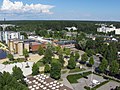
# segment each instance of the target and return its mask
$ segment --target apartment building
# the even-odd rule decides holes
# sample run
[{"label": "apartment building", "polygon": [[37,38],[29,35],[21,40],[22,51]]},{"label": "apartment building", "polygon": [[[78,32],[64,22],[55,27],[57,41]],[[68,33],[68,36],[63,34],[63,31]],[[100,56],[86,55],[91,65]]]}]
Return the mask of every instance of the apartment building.
[{"label": "apartment building", "polygon": [[21,33],[20,32],[8,31],[0,31],[0,41],[2,41],[3,43],[3,41],[7,44],[8,44],[8,40],[11,39],[24,39],[24,36],[19,34]]}]

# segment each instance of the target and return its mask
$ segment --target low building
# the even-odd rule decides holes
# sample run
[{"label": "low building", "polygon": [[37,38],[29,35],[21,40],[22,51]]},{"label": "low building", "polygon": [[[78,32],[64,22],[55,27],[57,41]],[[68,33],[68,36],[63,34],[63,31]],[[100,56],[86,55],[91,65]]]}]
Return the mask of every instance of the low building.
[{"label": "low building", "polygon": [[99,28],[97,28],[97,32],[101,32],[106,33],[113,31],[117,30],[115,29],[117,28],[112,25],[109,27],[105,27],[107,26],[103,25]]},{"label": "low building", "polygon": [[27,39],[28,40],[15,39],[11,39],[9,40],[8,41],[8,46],[11,54],[14,54],[23,55],[23,50],[26,49],[27,49],[28,52],[37,52],[40,46],[43,46],[41,47],[46,48],[46,43],[43,43],[38,41]]},{"label": "low building", "polygon": [[65,27],[65,29],[69,30],[67,31],[73,30],[73,31],[77,30],[77,28],[73,26],[71,27]]},{"label": "low building", "polygon": [[59,41],[55,42],[55,43],[63,48],[65,47],[68,48],[74,48],[75,46],[76,41],[74,40],[63,40]]},{"label": "low building", "polygon": [[119,28],[115,30],[115,34],[118,35],[120,35],[120,28]]},{"label": "low building", "polygon": [[44,39],[43,37],[37,36],[30,36],[27,38],[33,40],[38,41],[44,43],[52,43],[52,41],[50,40]]},{"label": "low building", "polygon": [[39,48],[41,44],[42,46],[42,43],[38,42],[40,43],[36,42],[31,42],[30,45],[30,50],[31,52],[35,52],[38,51]]},{"label": "low building", "polygon": [[97,28],[97,32],[101,32],[106,33],[110,32],[115,31],[116,36],[117,35],[120,35],[120,28],[116,28],[115,26],[111,25],[108,27],[105,25],[103,25],[99,28]]}]

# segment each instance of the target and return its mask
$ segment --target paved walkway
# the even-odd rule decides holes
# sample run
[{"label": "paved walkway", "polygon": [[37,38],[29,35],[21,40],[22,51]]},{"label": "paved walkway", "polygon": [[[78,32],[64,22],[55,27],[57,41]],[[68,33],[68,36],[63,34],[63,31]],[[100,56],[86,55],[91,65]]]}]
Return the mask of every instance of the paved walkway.
[{"label": "paved walkway", "polygon": [[[32,70],[33,62],[21,62],[23,63],[15,63],[6,65],[2,64],[0,64],[0,72],[4,72],[5,71],[11,73],[13,72],[12,69],[15,65],[18,67],[20,67],[23,72],[23,75],[26,76],[31,74],[32,72]],[[27,63],[28,63],[29,67],[30,68],[26,68]]]},{"label": "paved walkway", "polygon": [[[73,85],[71,84],[70,83],[67,79],[67,77],[68,75],[77,74],[90,71],[92,70],[90,69],[83,71],[71,73],[68,72],[71,70],[67,69],[63,69],[67,71],[66,73],[61,75],[62,80],[63,79],[62,83],[67,86],[74,90],[77,90],[73,88],[75,87],[71,86]],[[79,87],[78,90],[80,90]]]},{"label": "paved walkway", "polygon": [[120,86],[120,83],[113,81],[111,81],[109,82],[97,89],[98,90],[111,90],[113,87],[113,90],[116,86]]}]

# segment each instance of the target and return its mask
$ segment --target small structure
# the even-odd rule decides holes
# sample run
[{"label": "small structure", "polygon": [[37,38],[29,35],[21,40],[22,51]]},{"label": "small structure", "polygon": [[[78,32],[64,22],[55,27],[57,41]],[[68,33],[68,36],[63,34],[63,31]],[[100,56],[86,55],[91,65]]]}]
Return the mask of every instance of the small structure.
[{"label": "small structure", "polygon": [[93,78],[92,83],[96,85],[100,84],[100,82],[94,79]]}]

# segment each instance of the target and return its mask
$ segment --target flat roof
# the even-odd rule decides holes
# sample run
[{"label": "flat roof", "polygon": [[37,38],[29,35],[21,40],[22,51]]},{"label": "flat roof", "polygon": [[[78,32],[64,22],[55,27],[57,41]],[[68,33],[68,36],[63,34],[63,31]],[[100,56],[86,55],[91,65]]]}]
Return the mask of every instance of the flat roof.
[{"label": "flat roof", "polygon": [[43,43],[40,42],[31,42],[32,45],[39,45]]}]

